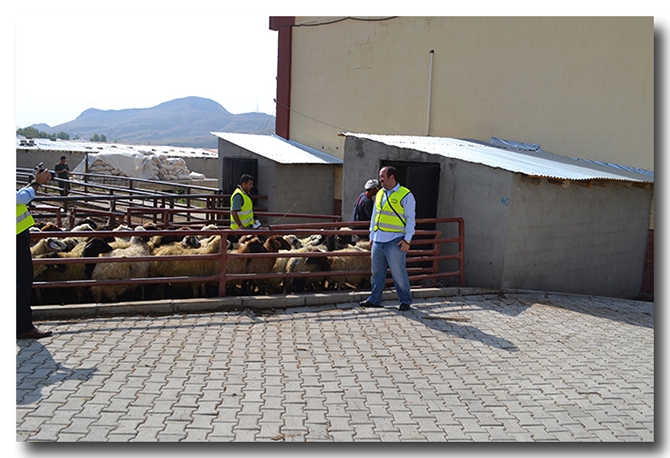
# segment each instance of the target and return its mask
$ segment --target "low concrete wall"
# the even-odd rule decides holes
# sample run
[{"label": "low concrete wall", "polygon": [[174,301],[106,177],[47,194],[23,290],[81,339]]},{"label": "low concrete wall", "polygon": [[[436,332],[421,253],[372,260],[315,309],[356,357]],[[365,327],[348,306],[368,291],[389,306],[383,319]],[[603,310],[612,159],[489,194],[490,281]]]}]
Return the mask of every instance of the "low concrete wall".
[{"label": "low concrete wall", "polygon": [[[67,156],[67,162],[71,171],[85,159],[87,153],[76,151],[66,151],[30,150],[16,149],[16,166],[22,168],[33,168],[40,162],[44,162],[44,166],[52,170],[59,161],[61,156]],[[218,179],[218,158],[212,157],[194,157],[174,156],[184,159],[189,171],[200,173],[211,179]]]}]

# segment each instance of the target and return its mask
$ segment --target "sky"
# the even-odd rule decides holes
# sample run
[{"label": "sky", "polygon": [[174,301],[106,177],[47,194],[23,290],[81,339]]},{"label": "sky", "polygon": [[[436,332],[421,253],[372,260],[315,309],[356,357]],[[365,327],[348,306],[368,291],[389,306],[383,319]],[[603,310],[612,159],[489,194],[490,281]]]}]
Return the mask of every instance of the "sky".
[{"label": "sky", "polygon": [[195,14],[191,16],[117,16],[85,15],[61,17],[55,16],[32,16],[27,20],[17,22],[15,31],[16,127],[26,127],[36,123],[45,123],[52,127],[73,120],[87,109],[116,110],[131,108],[148,108],[180,97],[197,96],[212,99],[234,114],[258,111],[274,115],[276,90],[277,32],[269,29],[269,17],[265,15],[241,15],[223,16]]},{"label": "sky", "polygon": [[[180,97],[196,96],[212,99],[234,114],[259,111],[275,116],[277,52],[277,32],[269,29],[269,17],[273,15],[421,15],[482,15],[481,5],[488,15],[528,14],[553,15],[571,11],[570,2],[559,11],[536,10],[511,3],[477,2],[477,9],[463,10],[451,5],[448,10],[422,7],[420,1],[414,1],[409,9],[371,1],[367,10],[345,0],[338,11],[326,10],[312,11],[288,1],[279,3],[260,0],[231,8],[230,3],[211,0],[165,1],[145,0],[88,1],[80,0],[32,0],[28,7],[10,6],[9,14],[3,13],[3,37],[8,36],[14,65],[14,129],[44,122],[52,127],[73,120],[87,109],[116,110],[131,108],[149,108]],[[637,9],[608,7],[608,15],[656,15],[658,8],[645,8],[638,5]],[[577,2],[580,15],[603,15],[599,8],[582,7],[583,2]]]}]

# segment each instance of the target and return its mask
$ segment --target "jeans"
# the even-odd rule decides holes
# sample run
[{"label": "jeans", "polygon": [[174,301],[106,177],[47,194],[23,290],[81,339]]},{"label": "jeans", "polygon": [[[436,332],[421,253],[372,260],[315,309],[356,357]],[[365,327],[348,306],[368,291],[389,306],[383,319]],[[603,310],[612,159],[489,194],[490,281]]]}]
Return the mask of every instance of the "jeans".
[{"label": "jeans", "polygon": [[386,272],[389,268],[391,273],[400,304],[412,305],[409,279],[406,267],[406,252],[401,250],[398,244],[402,239],[401,237],[388,242],[373,242],[371,249],[371,269],[372,273],[371,280],[372,291],[368,301],[376,305],[381,304],[382,294],[384,288],[386,277]]}]

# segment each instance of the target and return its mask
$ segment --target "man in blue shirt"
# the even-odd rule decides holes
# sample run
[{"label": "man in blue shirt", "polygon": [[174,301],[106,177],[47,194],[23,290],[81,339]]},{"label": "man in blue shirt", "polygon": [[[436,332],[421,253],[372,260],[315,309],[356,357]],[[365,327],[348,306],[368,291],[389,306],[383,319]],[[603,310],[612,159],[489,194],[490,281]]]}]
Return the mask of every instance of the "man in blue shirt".
[{"label": "man in blue shirt", "polygon": [[365,307],[381,307],[381,301],[386,279],[386,270],[390,269],[400,304],[399,310],[408,311],[412,302],[411,297],[409,278],[406,268],[406,254],[410,247],[411,240],[415,231],[415,217],[416,201],[410,190],[400,185],[397,179],[397,170],[392,166],[384,166],[379,173],[379,179],[382,189],[377,193],[370,226],[371,256],[371,281],[372,289],[370,297],[358,305]]},{"label": "man in blue shirt", "polygon": [[17,220],[17,240],[16,247],[17,253],[16,290],[16,316],[17,322],[16,327],[17,339],[25,339],[29,338],[38,339],[50,336],[52,331],[41,331],[32,324],[32,311],[30,305],[33,277],[33,267],[30,246],[30,233],[29,228],[34,225],[34,221],[27,208],[28,203],[34,199],[36,190],[39,186],[48,182],[52,174],[46,169],[40,172],[36,170],[35,179],[28,186],[16,191]]}]

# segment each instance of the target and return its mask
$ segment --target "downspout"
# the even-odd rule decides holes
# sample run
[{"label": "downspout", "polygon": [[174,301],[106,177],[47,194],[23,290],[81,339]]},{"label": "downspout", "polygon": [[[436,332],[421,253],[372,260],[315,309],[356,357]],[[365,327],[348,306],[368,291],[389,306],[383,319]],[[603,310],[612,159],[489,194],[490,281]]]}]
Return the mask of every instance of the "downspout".
[{"label": "downspout", "polygon": [[431,106],[432,86],[433,64],[434,54],[434,50],[431,50],[429,54],[430,54],[430,62],[429,73],[428,90],[427,113],[426,136],[430,136],[430,126]]},{"label": "downspout", "polygon": [[290,125],[290,107],[291,85],[291,66],[292,44],[292,31],[295,24],[295,17],[270,17],[269,29],[278,31],[277,84],[275,134],[289,141]]}]

